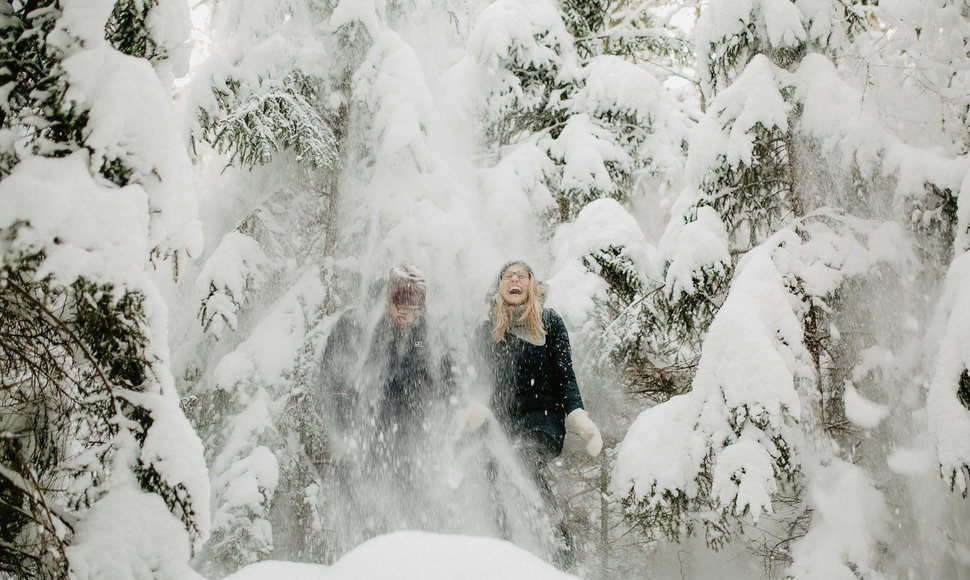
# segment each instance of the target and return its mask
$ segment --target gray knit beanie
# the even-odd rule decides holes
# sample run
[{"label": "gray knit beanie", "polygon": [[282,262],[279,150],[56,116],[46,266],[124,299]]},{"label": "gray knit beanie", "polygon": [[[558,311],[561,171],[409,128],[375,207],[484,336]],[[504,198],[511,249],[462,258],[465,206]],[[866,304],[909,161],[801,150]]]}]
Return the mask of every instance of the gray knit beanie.
[{"label": "gray knit beanie", "polygon": [[397,305],[424,306],[426,297],[426,282],[423,272],[413,264],[409,262],[403,262],[392,267],[389,274],[388,285],[388,296],[391,303]]}]

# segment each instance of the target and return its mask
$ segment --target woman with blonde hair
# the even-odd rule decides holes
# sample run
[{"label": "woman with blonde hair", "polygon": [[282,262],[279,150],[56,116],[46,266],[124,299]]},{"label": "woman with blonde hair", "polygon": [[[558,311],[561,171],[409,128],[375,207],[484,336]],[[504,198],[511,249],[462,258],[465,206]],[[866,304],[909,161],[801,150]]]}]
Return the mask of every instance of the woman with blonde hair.
[{"label": "woman with blonde hair", "polygon": [[[565,541],[567,553],[571,548],[562,513],[542,472],[545,465],[561,453],[567,428],[584,439],[588,455],[597,456],[602,448],[601,433],[585,411],[572,364],[569,337],[563,320],[553,309],[544,307],[547,286],[536,279],[531,268],[523,261],[511,261],[501,268],[491,297],[490,316],[480,329],[479,343],[485,359],[485,375],[492,383],[491,407],[495,417],[517,449],[553,513],[552,519]],[[567,562],[572,556],[565,552],[562,556]]]}]

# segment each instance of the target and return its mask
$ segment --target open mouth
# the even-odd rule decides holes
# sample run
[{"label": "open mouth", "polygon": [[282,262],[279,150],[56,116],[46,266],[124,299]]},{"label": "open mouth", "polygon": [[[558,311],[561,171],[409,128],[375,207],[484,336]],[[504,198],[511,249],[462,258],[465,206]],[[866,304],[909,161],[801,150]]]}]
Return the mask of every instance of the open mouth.
[{"label": "open mouth", "polygon": [[508,289],[508,293],[511,295],[520,295],[523,293],[523,289],[518,287],[512,287]]}]

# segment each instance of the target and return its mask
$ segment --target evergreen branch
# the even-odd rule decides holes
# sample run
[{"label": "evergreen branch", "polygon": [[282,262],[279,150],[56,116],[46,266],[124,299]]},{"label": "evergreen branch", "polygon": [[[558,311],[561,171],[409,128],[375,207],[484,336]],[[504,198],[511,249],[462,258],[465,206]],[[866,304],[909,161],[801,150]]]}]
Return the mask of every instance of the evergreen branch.
[{"label": "evergreen branch", "polygon": [[151,32],[148,26],[148,19],[152,9],[157,6],[158,0],[119,0],[115,5],[105,25],[105,38],[120,52],[155,62],[168,58],[167,51],[151,36]]},{"label": "evergreen branch", "polygon": [[[33,501],[42,506],[42,513],[47,519],[47,527],[39,521],[32,514],[29,519],[40,524],[46,528],[52,538],[56,541],[60,556],[64,563],[65,569],[67,569],[67,559],[66,546],[57,532],[57,528],[53,518],[56,512],[47,501],[46,495],[41,491],[41,486],[29,464],[25,461],[23,457],[6,438],[4,442],[9,451],[21,466],[21,473],[12,472],[0,462],[0,474],[16,487],[31,497]],[[58,519],[73,531],[73,526],[64,518],[58,515]],[[24,473],[29,478],[30,488],[27,483],[23,478]]]},{"label": "evergreen branch", "polygon": [[[611,29],[611,32],[592,34],[576,38],[576,42],[586,42],[591,40],[616,39],[616,38],[625,39],[631,38],[636,39],[665,39],[668,38],[658,33],[656,29],[644,29],[643,32],[637,32],[629,33],[625,30]],[[673,39],[688,47],[690,42],[680,39]]]},{"label": "evergreen branch", "polygon": [[237,163],[249,168],[268,163],[276,153],[284,149],[293,149],[300,159],[305,159],[315,168],[335,168],[338,163],[337,143],[333,131],[303,96],[289,89],[284,89],[252,96],[239,108],[217,123],[208,136],[210,142],[222,153],[231,152],[230,164]]},{"label": "evergreen branch", "polygon": [[649,291],[638,299],[626,306],[604,329],[600,334],[601,337],[605,337],[616,323],[627,314],[635,307],[651,296],[657,293],[665,287],[664,285],[660,285]]},{"label": "evergreen branch", "polygon": [[113,389],[113,386],[98,362],[84,343],[74,330],[69,327],[66,323],[51,312],[44,303],[37,299],[27,290],[14,281],[8,281],[8,283],[15,291],[32,304],[69,338],[70,338],[75,346],[79,348],[93,368],[95,372],[110,393]]}]

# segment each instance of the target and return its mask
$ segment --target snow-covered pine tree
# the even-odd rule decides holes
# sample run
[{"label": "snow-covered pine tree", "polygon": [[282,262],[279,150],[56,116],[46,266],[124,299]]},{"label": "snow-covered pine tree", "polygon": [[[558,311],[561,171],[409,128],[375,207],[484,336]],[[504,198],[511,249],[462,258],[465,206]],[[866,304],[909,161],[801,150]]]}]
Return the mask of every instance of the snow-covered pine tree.
[{"label": "snow-covered pine tree", "polygon": [[[921,254],[927,258],[927,266],[937,271],[945,270],[945,281],[935,316],[937,320],[932,332],[927,333],[927,349],[935,367],[929,372],[928,403],[930,415],[937,418],[932,424],[937,456],[942,476],[952,489],[966,497],[970,488],[970,450],[963,435],[970,429],[970,376],[966,354],[967,342],[962,329],[966,327],[965,298],[967,253],[970,248],[970,219],[963,196],[970,184],[965,178],[962,183],[927,183],[925,195],[910,197],[912,226],[921,237]],[[965,47],[970,37],[970,10],[964,3],[936,0],[927,3],[901,2],[879,11],[880,19],[895,32],[892,38],[883,39],[887,56],[908,70],[896,89],[907,96],[906,103],[917,97],[926,107],[908,109],[909,115],[895,116],[897,123],[937,129],[940,135],[934,141],[943,150],[966,159],[970,146],[970,93],[966,84],[970,81],[970,65],[967,61]]]},{"label": "snow-covered pine tree", "polygon": [[[793,577],[818,573],[818,565],[849,574],[907,565],[875,558],[874,541],[819,546],[813,538],[840,526],[871,538],[886,538],[884,496],[892,487],[877,488],[874,481],[886,479],[886,457],[863,441],[888,416],[882,431],[889,438],[911,412],[901,406],[886,413],[863,413],[865,395],[893,402],[920,371],[913,366],[873,363],[872,352],[907,353],[914,345],[901,325],[919,326],[927,305],[924,294],[905,292],[905,285],[921,281],[916,255],[926,244],[915,225],[933,223],[931,218],[912,223],[913,207],[944,208],[934,193],[959,188],[961,161],[915,145],[914,132],[891,122],[888,91],[894,91],[898,77],[857,90],[872,78],[852,66],[835,67],[863,53],[873,62],[868,26],[879,14],[852,3],[792,3],[782,0],[745,5],[729,2],[710,3],[699,21],[699,60],[708,64],[704,85],[713,99],[691,144],[689,175],[693,184],[677,204],[683,223],[673,222],[660,246],[667,260],[665,295],[686,320],[707,331],[692,392],[646,411],[628,433],[615,471],[614,490],[625,496],[643,524],[675,537],[704,527],[709,544],[718,545],[730,538],[734,525],[789,519],[787,537],[770,556],[788,564]],[[887,321],[868,307],[890,297],[915,316]],[[787,493],[808,502],[790,514],[774,513],[775,499]],[[805,506],[816,511],[804,542],[790,543]],[[642,454],[673,432],[681,432],[677,446],[647,459]],[[826,508],[847,496],[860,498],[853,516]],[[907,281],[898,283],[887,272],[906,271]],[[945,216],[932,234],[946,237]]]},{"label": "snow-covered pine tree", "polygon": [[[642,227],[661,223],[666,214],[661,203],[670,189],[680,187],[687,131],[691,125],[684,107],[693,108],[696,99],[693,82],[687,82],[692,53],[685,32],[670,21],[688,8],[663,2],[620,2],[597,0],[566,2],[562,5],[579,53],[585,57],[588,69],[600,68],[602,72],[590,74],[580,97],[601,121],[613,126],[619,140],[635,160],[625,188],[628,210],[651,214]],[[593,249],[580,259],[588,270],[600,276],[608,287],[605,295],[595,297],[595,330],[585,332],[585,346],[593,352],[592,359],[600,372],[610,368],[620,370],[620,379],[627,390],[661,400],[687,387],[691,361],[674,331],[677,326],[663,317],[655,304],[658,297],[654,295],[662,284],[657,269],[632,258],[629,252],[615,242]],[[685,88],[675,89],[669,83],[673,80]]]},{"label": "snow-covered pine tree", "polygon": [[[688,171],[691,184],[674,208],[670,227],[661,241],[661,253],[666,259],[664,288],[654,296],[651,318],[668,321],[656,330],[674,334],[687,353],[698,348],[702,335],[713,341],[718,335],[709,326],[721,309],[737,257],[756,247],[803,213],[795,192],[790,154],[789,109],[782,91],[768,69],[791,65],[791,56],[803,49],[804,34],[791,33],[768,41],[762,6],[743,7],[725,2],[711,4],[701,17],[698,62],[709,64],[702,84],[709,107],[692,140]],[[719,479],[716,472],[717,452],[704,452],[705,443],[697,443],[688,472],[698,476],[669,494],[662,483],[632,499],[650,498],[637,506],[642,524],[676,539],[704,528],[710,544],[717,546],[731,537],[728,521],[696,516],[692,514],[717,512],[719,497],[714,486]],[[657,427],[670,422],[659,419],[665,408],[688,413],[699,408],[679,402],[707,397],[701,386],[708,386],[705,359],[702,355],[691,395],[650,411]],[[776,465],[768,471],[785,479],[793,474],[784,437],[768,432]],[[779,417],[764,416],[762,409],[754,413],[757,429],[773,424],[775,429],[794,422],[783,417],[797,396],[785,393],[786,403],[769,405]],[[730,404],[739,404],[744,411],[732,419],[730,429],[740,436],[749,420],[748,403],[737,397]],[[760,54],[768,50],[781,61],[776,64]],[[688,448],[704,436],[685,437]],[[623,481],[622,459],[616,479]],[[751,504],[740,504],[740,512],[746,513]],[[726,16],[721,13],[737,8],[740,12]],[[711,388],[733,389],[715,382]],[[752,475],[764,471],[747,466]],[[721,318],[731,316],[728,309]]]},{"label": "snow-covered pine tree", "polygon": [[575,38],[578,53],[584,58],[604,54],[622,56],[636,62],[648,62],[658,67],[668,69],[669,74],[682,75],[683,70],[693,65],[693,45],[686,31],[672,24],[672,18],[686,10],[697,9],[696,3],[662,0],[619,1],[615,0],[564,0],[561,4],[567,28]]},{"label": "snow-covered pine tree", "polygon": [[[147,268],[150,258],[158,265],[197,252],[200,239],[187,152],[174,132],[167,90],[172,56],[186,40],[187,23],[177,1],[146,2],[135,19],[109,2],[61,1],[0,3],[0,52],[5,56],[0,76],[5,96],[0,128],[3,135],[0,174],[0,305],[0,445],[1,574],[15,578],[82,578],[131,577],[150,566],[164,576],[193,577],[187,561],[208,535],[208,482],[200,443],[180,410],[167,358],[165,307]],[[126,522],[112,519],[122,505]],[[146,25],[151,15],[159,29]]]},{"label": "snow-covered pine tree", "polygon": [[295,0],[275,3],[224,1],[201,3],[209,18],[209,55],[185,93],[184,101],[199,174],[219,173],[222,177],[213,183],[209,205],[220,218],[208,224],[211,234],[199,265],[183,292],[192,296],[199,309],[180,320],[180,385],[190,416],[204,438],[213,481],[215,503],[213,533],[196,565],[210,574],[223,575],[263,558],[322,561],[333,541],[322,526],[315,493],[323,483],[312,459],[325,460],[324,430],[311,396],[316,362],[312,329],[335,305],[328,257],[335,239],[336,179],[339,170],[338,135],[342,132],[345,71],[337,68],[340,35],[326,31],[334,3]]},{"label": "snow-covered pine tree", "polygon": [[[469,49],[478,61],[488,67],[491,76],[485,123],[485,138],[489,147],[528,146],[540,148],[553,162],[547,177],[557,205],[552,222],[573,220],[585,204],[602,197],[627,200],[635,179],[643,173],[662,175],[669,165],[681,145],[682,129],[671,115],[659,113],[661,88],[653,73],[634,58],[624,59],[635,44],[631,39],[653,37],[662,44],[663,36],[654,30],[652,35],[635,28],[640,24],[612,21],[613,2],[566,2],[561,11],[556,2],[523,3],[517,0],[504,0],[491,4],[480,14],[469,42]],[[578,45],[576,34],[586,35]],[[617,52],[610,52],[614,38]],[[583,45],[582,56],[576,49]]]},{"label": "snow-covered pine tree", "polygon": [[[383,273],[389,256],[418,260],[442,249],[425,244],[415,230],[428,210],[440,221],[437,205],[428,202],[442,181],[435,172],[442,164],[430,155],[425,141],[434,112],[415,51],[390,24],[409,30],[428,13],[437,18],[442,8],[433,2],[421,7],[379,3],[294,1],[284,3],[222,2],[213,4],[214,36],[212,54],[189,93],[189,106],[202,114],[195,132],[200,171],[217,168],[222,176],[212,203],[221,210],[220,223],[211,223],[220,241],[209,250],[194,282],[201,320],[183,320],[182,377],[190,413],[207,442],[215,491],[214,532],[198,565],[212,574],[225,574],[251,562],[268,558],[328,562],[362,540],[362,522],[340,523],[339,499],[349,493],[333,475],[327,432],[316,397],[320,349],[338,311],[361,297],[361,287]],[[253,97],[297,77],[310,111],[269,116]],[[325,164],[303,153],[303,141],[331,132],[334,157]],[[278,125],[297,118],[321,120],[326,124],[286,139],[277,137]]]}]

